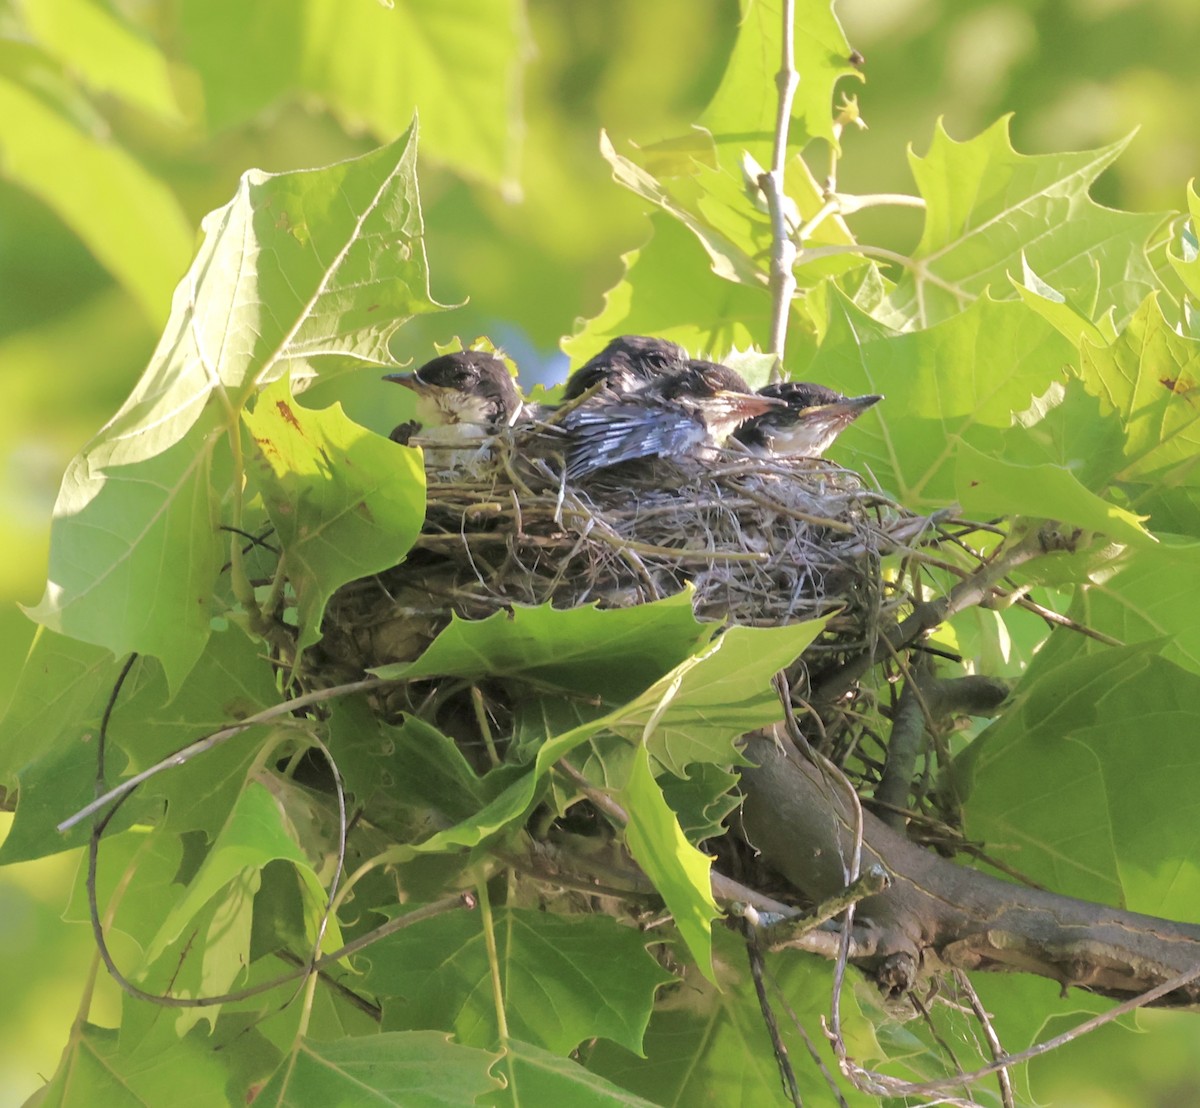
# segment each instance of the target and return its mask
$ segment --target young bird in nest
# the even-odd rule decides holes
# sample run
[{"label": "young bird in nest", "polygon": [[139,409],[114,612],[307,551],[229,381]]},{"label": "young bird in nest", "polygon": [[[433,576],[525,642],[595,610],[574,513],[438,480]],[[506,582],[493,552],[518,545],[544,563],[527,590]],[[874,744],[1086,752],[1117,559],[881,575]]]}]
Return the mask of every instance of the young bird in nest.
[{"label": "young bird in nest", "polygon": [[586,362],[568,379],[563,396],[564,402],[576,399],[598,386],[618,397],[638,391],[654,381],[681,371],[687,366],[687,354],[681,347],[668,341],[646,336],[624,335],[611,340],[601,351]]},{"label": "young bird in nest", "polygon": [[388,374],[382,379],[410,388],[416,395],[416,426],[404,423],[391,434],[402,442],[418,428],[422,436],[440,444],[466,443],[479,440],[515,423],[525,415],[525,406],[516,384],[503,361],[490,353],[469,350],[438,356],[414,371]]},{"label": "young bird in nest", "polygon": [[772,456],[803,457],[820,457],[846,427],[884,397],[873,394],[849,398],[818,384],[790,381],[766,385],[758,394],[782,401],[786,406],[774,408],[750,419],[735,432],[736,441],[753,453]]},{"label": "young bird in nest", "polygon": [[647,385],[623,398],[601,392],[566,415],[562,424],[569,442],[566,476],[572,480],[621,462],[648,457],[706,459],[721,446],[744,420],[786,405],[780,398],[755,394],[738,374],[723,365],[691,359],[681,371]]}]

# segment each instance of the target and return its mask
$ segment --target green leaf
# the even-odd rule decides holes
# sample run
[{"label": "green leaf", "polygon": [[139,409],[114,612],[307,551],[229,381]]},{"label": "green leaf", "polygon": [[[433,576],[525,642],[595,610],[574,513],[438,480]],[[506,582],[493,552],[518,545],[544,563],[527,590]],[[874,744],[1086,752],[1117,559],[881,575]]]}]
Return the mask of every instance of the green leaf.
[{"label": "green leaf", "polygon": [[135,651],[158,657],[172,685],[178,688],[200,655],[211,631],[214,586],[222,563],[223,549],[211,463],[212,439],[210,430],[199,425],[163,453],[135,464],[96,468],[85,452],[70,463],[55,506],[47,586],[42,600],[27,614],[53,631],[104,647],[119,655]]},{"label": "green leaf", "polygon": [[911,169],[927,208],[922,238],[880,317],[896,327],[926,327],[953,316],[989,289],[998,296],[1009,287],[1007,274],[1020,272],[1023,256],[1046,283],[1067,294],[1097,286],[1104,291],[1100,314],[1111,304],[1122,322],[1157,284],[1144,252],[1148,237],[1163,220],[1162,215],[1118,212],[1096,204],[1087,193],[1098,175],[1120,155],[1129,139],[1088,152],[1030,156],[1015,153],[1009,137],[1009,117],[1005,117],[975,138],[960,143],[951,139],[939,123],[926,157],[910,154]]},{"label": "green leaf", "polygon": [[[262,784],[252,780],[243,791],[228,820],[181,899],[167,913],[147,952],[147,962],[154,962],[169,945],[177,939],[193,917],[215,896],[223,891],[231,905],[242,897],[246,880],[271,861],[281,859],[293,863],[315,904],[324,906],[324,889],[288,826],[276,800]],[[336,949],[341,943],[337,922],[331,919],[323,941],[323,949]]]},{"label": "green leaf", "polygon": [[152,1040],[122,1034],[120,1030],[84,1024],[70,1038],[55,1076],[36,1099],[40,1108],[82,1108],[103,1104],[107,1108],[144,1108],[148,1105],[169,1103],[180,1108],[208,1108],[226,1102],[227,1070],[202,1037],[190,1036],[174,1041],[167,1050],[160,1036]]},{"label": "green leaf", "polygon": [[735,759],[730,741],[748,731],[774,723],[782,718],[782,709],[771,680],[775,673],[794,662],[825,628],[825,618],[776,627],[730,626],[711,646],[682,663],[626,707],[607,726],[635,743],[645,743],[656,759],[677,776],[685,776],[687,766],[695,762],[727,763]]},{"label": "green leaf", "polygon": [[593,605],[561,610],[548,604],[536,607],[514,605],[512,611],[498,612],[482,620],[465,620],[456,616],[415,662],[384,666],[372,671],[382,678],[414,680],[434,676],[527,678],[538,683],[612,699],[626,699],[645,689],[648,684],[709,640],[717,625],[700,623],[694,615],[689,591],[665,599],[624,609],[599,609]]},{"label": "green leaf", "polygon": [[505,1075],[509,1087],[490,1096],[482,1103],[499,1108],[520,1104],[543,1105],[569,1105],[573,1108],[609,1108],[626,1105],[630,1108],[653,1108],[652,1102],[643,1099],[591,1072],[572,1060],[517,1040],[508,1039],[504,1056],[495,1065],[494,1072]]},{"label": "green leaf", "polygon": [[733,761],[732,741],[746,731],[780,719],[782,710],[770,684],[775,671],[795,660],[825,625],[823,619],[777,628],[733,627],[662,677],[641,694],[621,707],[553,737],[540,746],[530,771],[512,783],[471,819],[431,837],[418,849],[429,852],[475,846],[523,817],[529,810],[553,764],[605,729],[639,743],[647,743],[652,754],[679,775],[689,761]]},{"label": "green leaf", "polygon": [[[590,1069],[659,1105],[763,1105],[783,1103],[779,1072],[771,1051],[749,974],[744,939],[721,927],[713,934],[719,977],[717,986],[689,971],[681,989],[656,1010],[646,1036],[644,1061],[607,1042],[599,1042],[584,1060]],[[798,1021],[812,1042],[828,1014],[832,977],[830,965],[817,957],[790,952],[766,955],[773,1008],[789,1015],[779,1021],[779,1030],[790,1055],[804,1104],[827,1105],[836,1103],[818,1067],[799,1061],[808,1057],[808,1049],[795,1027]],[[843,1030],[851,1056],[861,1064],[869,1064],[884,1055],[870,1025],[859,1010],[858,990],[846,989],[842,995]],[[839,1092],[855,1108],[879,1102],[856,1092],[846,1081],[839,1081]]]},{"label": "green leaf", "polygon": [[1195,300],[1200,301],[1200,251],[1197,247],[1197,228],[1200,224],[1200,196],[1196,192],[1193,180],[1187,186],[1187,199],[1190,218],[1190,226],[1184,228],[1179,238],[1178,250],[1168,248],[1167,254],[1171,267],[1183,282],[1188,292]]},{"label": "green leaf", "polygon": [[389,146],[326,169],[271,175],[253,171],[244,176],[236,199],[204,220],[207,237],[192,268],[177,290],[172,315],[150,366],[121,410],[70,467],[55,508],[48,590],[32,616],[55,630],[123,653],[134,649],[159,656],[176,688],[201,651],[208,636],[212,588],[222,558],[213,452],[241,407],[257,388],[285,374],[294,361],[310,368],[326,354],[370,362],[388,362],[387,338],[411,314],[431,311],[415,177],[415,131]]},{"label": "green leaf", "polygon": [[39,628],[24,664],[11,701],[0,725],[0,782],[11,786],[18,771],[51,749],[73,745],[89,725],[98,723],[119,668],[115,658],[106,650]]},{"label": "green leaf", "polygon": [[[161,181],[149,174],[121,145],[101,139],[63,107],[56,109],[46,91],[62,82],[53,63],[32,48],[8,42],[0,45],[0,115],[5,122],[3,175],[32,193],[57,214],[133,297],[151,322],[161,321],[167,307],[166,291],[177,281],[192,248],[192,230],[175,197]],[[79,4],[83,14],[110,27],[116,22],[89,5]],[[115,67],[128,72],[126,60]],[[56,99],[68,96],[64,89]]]},{"label": "green leaf", "polygon": [[283,1108],[314,1108],[318,1105],[353,1105],[365,1108],[455,1108],[476,1103],[478,1097],[497,1088],[500,1083],[487,1072],[496,1059],[491,1053],[452,1042],[448,1036],[430,1031],[376,1033],[368,1037],[326,1041],[303,1038],[296,1043],[293,1051],[255,1098],[261,1102]]},{"label": "green leaf", "polygon": [[1104,345],[1117,336],[1109,312],[1097,323],[1093,323],[1084,310],[1069,302],[1065,296],[1042,280],[1033,270],[1022,252],[1021,258],[1022,272],[1020,280],[1010,273],[1008,278],[1024,303],[1031,307],[1050,322],[1071,342],[1078,344],[1084,339],[1097,346]]},{"label": "green leaf", "polygon": [[[1125,550],[1091,572],[1088,585],[1078,590],[1067,614],[1085,626],[1101,631],[1128,645],[1154,641],[1161,656],[1194,673],[1200,673],[1200,595],[1196,588],[1195,572],[1200,556],[1200,544],[1163,537],[1164,541],[1156,547]],[[1080,645],[1092,653],[1106,649],[1091,639]]]},{"label": "green leaf", "polygon": [[[646,939],[640,932],[601,915],[570,917],[526,909],[500,908],[494,918],[506,1017],[510,1034],[564,1055],[588,1037],[603,1036],[638,1052],[658,987],[672,979],[645,950]],[[487,950],[479,913],[455,912],[411,926],[372,945],[363,957],[370,963],[364,977],[370,988],[384,1000],[387,1029],[435,1028],[455,1032],[460,1041],[473,1046],[493,1046],[498,1037]]]},{"label": "green leaf", "polygon": [[[779,98],[773,78],[781,67],[782,7],[780,0],[740,0],[741,17],[734,51],[721,83],[700,120],[719,143],[733,143],[752,149],[760,162],[767,165],[774,134]],[[793,103],[790,144],[801,148],[812,138],[822,138],[835,145],[832,102],[835,83],[844,75],[862,77],[850,62],[850,47],[828,0],[796,0],[793,44],[795,63],[800,79]]]},{"label": "green leaf", "polygon": [[845,431],[834,448],[835,457],[850,456],[858,468],[869,468],[881,485],[914,510],[942,507],[957,494],[955,453],[962,442],[985,452],[996,451],[996,436],[1014,426],[1014,413],[1023,412],[1054,383],[1062,380],[1063,366],[1074,359],[1074,347],[1045,319],[1019,302],[998,302],[984,297],[947,321],[929,329],[900,335],[874,320],[840,294],[831,297],[826,335],[807,373],[847,394],[882,393],[886,399]]},{"label": "green leaf", "polygon": [[1192,918],[1200,909],[1200,869],[1186,862],[1194,835],[1193,799],[1200,784],[1200,760],[1195,725],[1200,713],[1200,677],[1156,656],[1154,642],[1037,667],[1017,693],[1013,708],[983,733],[956,764],[974,783],[966,806],[967,834],[985,841],[989,852],[1058,892],[1173,918]]},{"label": "green leaf", "polygon": [[517,188],[520,150],[522,70],[531,50],[525,13],[519,0],[456,0],[432,5],[415,0],[401,0],[393,4],[365,4],[334,8],[312,0],[304,5],[304,50],[301,76],[307,86],[326,95],[335,112],[353,123],[365,123],[381,139],[398,132],[419,111],[432,155],[454,166],[461,174]]},{"label": "green leaf", "polygon": [[668,806],[650,768],[650,756],[646,746],[639,746],[635,752],[628,779],[618,798],[629,818],[625,831],[625,840],[630,853],[661,894],[683,939],[702,974],[715,982],[712,962],[711,921],[721,914],[711,893],[711,860],[688,842],[675,815]]},{"label": "green leaf", "polygon": [[1114,342],[1100,347],[1084,343],[1080,356],[1080,376],[1089,392],[1100,399],[1102,411],[1115,413],[1124,432],[1124,465],[1118,476],[1125,481],[1152,481],[1169,485],[1200,483],[1197,473],[1200,443],[1200,342],[1179,335],[1167,324],[1155,297],[1148,298]]},{"label": "green leaf", "polygon": [[1147,518],[1109,504],[1086,489],[1072,473],[1058,465],[1046,464],[1030,466],[1017,465],[974,449],[964,442],[959,444],[955,458],[957,499],[969,517],[981,519],[996,515],[1025,515],[1055,520],[1096,531],[1122,541],[1146,545],[1154,541],[1142,525]]},{"label": "green leaf", "polygon": [[656,335],[678,343],[695,354],[722,358],[732,349],[766,344],[772,306],[766,289],[741,285],[716,277],[695,239],[681,223],[656,212],[650,219],[653,235],[646,245],[621,256],[626,270],[620,282],[606,293],[602,311],[562,344],[574,363],[587,360],[613,338],[627,333]]},{"label": "green leaf", "polygon": [[280,380],[261,394],[252,412],[243,416],[257,449],[258,473],[269,515],[283,546],[284,566],[297,597],[299,629],[298,653],[321,638],[321,622],[328,599],[344,583],[379,572],[400,562],[420,531],[424,519],[425,477],[420,452],[392,442],[348,420],[338,404],[317,412],[301,407],[291,397],[287,380]]},{"label": "green leaf", "polygon": [[[755,240],[769,239],[769,227],[764,216],[755,217],[752,211],[743,212],[739,221],[742,226],[720,226],[728,220],[714,219],[700,208],[709,191],[703,183],[690,177],[667,186],[627,157],[617,152],[607,134],[602,131],[600,141],[601,153],[612,167],[614,180],[651,203],[660,207],[688,228],[696,237],[709,255],[713,271],[718,277],[752,287],[766,287],[766,276],[763,267],[755,261]],[[698,177],[705,170],[697,162],[695,173]],[[707,170],[717,179],[722,170]],[[725,214],[733,215],[734,211],[725,206]],[[709,188],[715,187],[716,181],[709,181]]]},{"label": "green leaf", "polygon": [[[33,34],[51,54],[65,63],[91,91],[116,96],[144,111],[177,125],[185,122],[170,63],[154,43],[119,13],[91,0],[43,0],[23,10]],[[175,275],[170,274],[159,291],[173,283]],[[190,242],[189,234],[183,243],[185,256]]]}]

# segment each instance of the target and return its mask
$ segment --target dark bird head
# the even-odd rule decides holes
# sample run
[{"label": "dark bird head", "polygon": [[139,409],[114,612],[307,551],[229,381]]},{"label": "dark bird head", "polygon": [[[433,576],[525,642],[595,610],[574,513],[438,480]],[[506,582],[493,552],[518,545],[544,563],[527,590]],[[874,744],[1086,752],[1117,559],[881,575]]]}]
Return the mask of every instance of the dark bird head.
[{"label": "dark bird head", "polygon": [[765,386],[759,393],[783,401],[786,406],[765,412],[748,421],[736,433],[736,439],[751,450],[759,453],[783,456],[819,457],[852,421],[883,398],[874,394],[852,397],[846,397],[827,387],[812,383],[788,381]]},{"label": "dark bird head", "polygon": [[521,411],[522,401],[516,385],[504,362],[494,355],[481,351],[464,351],[438,356],[415,371],[389,374],[382,378],[413,390],[416,396],[416,418],[425,428],[463,425],[478,427],[491,432],[510,424]]},{"label": "dark bird head", "polygon": [[564,401],[573,400],[599,385],[620,396],[635,392],[654,381],[681,370],[687,364],[687,354],[680,346],[668,341],[647,336],[625,335],[613,339],[601,351],[586,362],[568,379],[563,396]]},{"label": "dark bird head", "polygon": [[765,392],[755,393],[740,375],[724,365],[702,360],[690,360],[685,369],[666,380],[655,391],[666,403],[680,406],[700,420],[712,445],[722,445],[738,426],[749,419],[785,407],[785,401]]}]

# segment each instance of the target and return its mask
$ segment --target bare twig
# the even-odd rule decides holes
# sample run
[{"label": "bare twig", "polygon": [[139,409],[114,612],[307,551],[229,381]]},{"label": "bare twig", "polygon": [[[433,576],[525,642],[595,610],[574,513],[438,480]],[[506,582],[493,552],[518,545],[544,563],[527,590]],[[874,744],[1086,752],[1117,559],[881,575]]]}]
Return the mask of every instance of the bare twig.
[{"label": "bare twig", "polygon": [[109,790],[56,826],[58,831],[64,833],[113,802],[122,801],[141,784],[167,769],[185,764],[197,756],[220,745],[229,739],[252,727],[289,714],[300,708],[353,693],[378,687],[389,683],[373,676],[359,681],[316,690],[280,703],[194,742]]},{"label": "bare twig", "polygon": [[794,55],[795,0],[782,0],[781,65],[776,78],[778,97],[773,153],[771,169],[759,176],[759,184],[766,198],[772,229],[772,247],[770,277],[772,308],[770,350],[777,357],[772,377],[782,381],[782,366],[791,301],[795,293],[796,283],[793,268],[796,256],[796,248],[788,233],[785,210],[784,178],[792,107],[799,76],[795,68]]}]

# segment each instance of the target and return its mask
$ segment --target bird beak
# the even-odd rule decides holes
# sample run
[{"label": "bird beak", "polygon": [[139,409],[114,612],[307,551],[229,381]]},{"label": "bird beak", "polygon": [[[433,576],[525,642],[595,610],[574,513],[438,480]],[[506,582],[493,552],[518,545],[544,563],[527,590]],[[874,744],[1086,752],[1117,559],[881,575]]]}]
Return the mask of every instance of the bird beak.
[{"label": "bird beak", "polygon": [[717,407],[742,421],[774,409],[787,407],[786,402],[777,398],[760,395],[756,393],[745,393],[729,390],[718,390],[712,397],[713,406]]},{"label": "bird beak", "polygon": [[411,390],[416,391],[420,388],[422,384],[414,371],[401,372],[391,373],[383,376],[382,380],[398,384]]},{"label": "bird beak", "polygon": [[870,394],[857,397],[849,397],[823,405],[817,405],[803,409],[798,414],[798,418],[808,418],[814,416],[820,416],[836,418],[840,417],[845,418],[847,422],[854,420],[863,412],[885,398],[881,395]]}]

